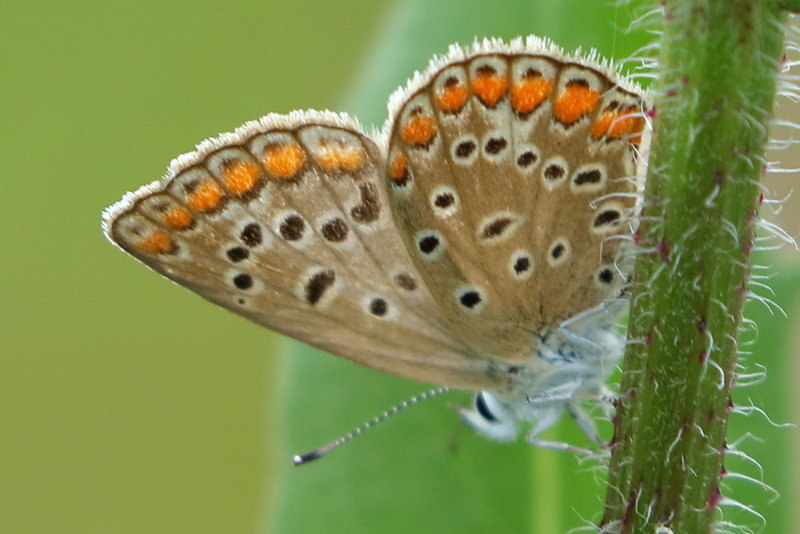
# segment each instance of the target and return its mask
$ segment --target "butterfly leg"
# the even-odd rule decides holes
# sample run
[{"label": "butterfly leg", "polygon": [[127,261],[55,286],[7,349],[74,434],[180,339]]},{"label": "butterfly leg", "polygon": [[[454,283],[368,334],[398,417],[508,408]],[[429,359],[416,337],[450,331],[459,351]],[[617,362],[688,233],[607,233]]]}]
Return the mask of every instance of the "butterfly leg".
[{"label": "butterfly leg", "polygon": [[614,404],[618,397],[617,394],[604,384],[600,384],[598,388],[597,406],[599,407],[603,418],[610,421],[614,416],[615,412],[615,408]]},{"label": "butterfly leg", "polygon": [[531,445],[542,448],[561,451],[570,452],[580,457],[588,458],[597,456],[596,452],[589,449],[579,447],[563,442],[543,440],[537,438],[533,438],[528,435],[527,440]]},{"label": "butterfly leg", "polygon": [[571,452],[578,456],[586,457],[595,456],[595,452],[588,449],[577,447],[567,443],[554,441],[544,440],[538,438],[539,434],[556,423],[560,417],[561,413],[561,407],[554,408],[546,410],[542,410],[540,416],[531,430],[525,438],[532,445],[547,449]]},{"label": "butterfly leg", "polygon": [[580,429],[588,438],[599,446],[604,447],[608,445],[600,436],[594,419],[584,408],[574,402],[567,402],[566,407],[567,411]]},{"label": "butterfly leg", "polygon": [[575,379],[561,383],[556,386],[545,389],[531,394],[527,396],[527,401],[533,405],[542,405],[554,402],[567,402],[575,398],[576,392],[583,385],[584,381],[580,379]]}]

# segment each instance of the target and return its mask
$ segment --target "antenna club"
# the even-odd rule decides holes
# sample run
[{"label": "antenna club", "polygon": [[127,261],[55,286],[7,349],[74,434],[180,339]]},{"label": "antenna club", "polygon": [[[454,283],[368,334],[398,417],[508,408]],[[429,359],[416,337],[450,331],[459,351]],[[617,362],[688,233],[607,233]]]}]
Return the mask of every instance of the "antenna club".
[{"label": "antenna club", "polygon": [[292,461],[292,465],[295,466],[303,465],[321,457],[317,450],[307,453],[293,456]]}]

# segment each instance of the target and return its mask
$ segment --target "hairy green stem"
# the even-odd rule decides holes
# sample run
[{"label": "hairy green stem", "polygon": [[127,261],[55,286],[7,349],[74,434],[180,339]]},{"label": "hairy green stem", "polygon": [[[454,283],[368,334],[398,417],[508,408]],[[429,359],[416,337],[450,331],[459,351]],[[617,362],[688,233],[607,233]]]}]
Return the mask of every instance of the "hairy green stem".
[{"label": "hairy green stem", "polygon": [[795,12],[800,12],[800,0],[783,0],[778,4],[782,9]]},{"label": "hairy green stem", "polygon": [[628,345],[615,426],[604,525],[608,532],[633,533],[652,532],[661,524],[677,532],[710,533],[721,500],[720,481],[724,474],[725,440],[737,359],[737,336],[748,291],[751,251],[758,221],[759,179],[765,166],[764,154],[784,39],[782,6],[795,2],[768,0],[663,0],[665,20],[654,100],[655,127],[642,222],[636,239],[639,251],[635,269]]}]

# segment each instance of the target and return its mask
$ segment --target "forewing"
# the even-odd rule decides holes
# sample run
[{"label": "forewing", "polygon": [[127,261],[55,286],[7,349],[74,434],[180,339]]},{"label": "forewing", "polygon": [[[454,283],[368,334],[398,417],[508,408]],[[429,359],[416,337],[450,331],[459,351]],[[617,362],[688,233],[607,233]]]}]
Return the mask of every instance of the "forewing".
[{"label": "forewing", "polygon": [[209,300],[259,324],[367,366],[422,381],[472,388],[497,388],[504,383],[491,362],[448,333],[437,306],[407,252],[390,211],[379,149],[349,117],[329,113],[299,112],[288,116],[272,115],[199,145],[196,151],[177,158],[164,179],[133,192],[104,213],[104,228],[111,241],[156,271]]}]

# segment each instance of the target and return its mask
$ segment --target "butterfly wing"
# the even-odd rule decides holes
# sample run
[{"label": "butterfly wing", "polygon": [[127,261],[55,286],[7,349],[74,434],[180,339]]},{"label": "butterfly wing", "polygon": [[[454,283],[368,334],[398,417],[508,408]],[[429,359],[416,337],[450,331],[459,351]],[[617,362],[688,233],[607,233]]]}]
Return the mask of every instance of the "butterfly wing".
[{"label": "butterfly wing", "polygon": [[104,213],[104,230],[111,241],[159,273],[211,301],[257,323],[366,366],[422,381],[471,388],[499,388],[507,381],[495,364],[452,335],[440,320],[441,313],[408,254],[390,211],[380,150],[348,116],[316,112],[298,112],[287,116],[271,115],[199,145],[196,151],[176,158],[165,178],[131,193]]},{"label": "butterfly wing", "polygon": [[387,172],[391,205],[417,269],[449,321],[447,327],[475,349],[511,363],[526,360],[540,335],[618,293],[624,275],[615,267],[624,235],[630,235],[631,225],[623,222],[633,214],[637,202],[636,153],[643,126],[642,101],[635,88],[589,58],[570,58],[545,42],[533,39],[505,45],[488,42],[469,53],[457,47],[392,98],[390,116],[396,118],[386,131],[388,137]]}]

